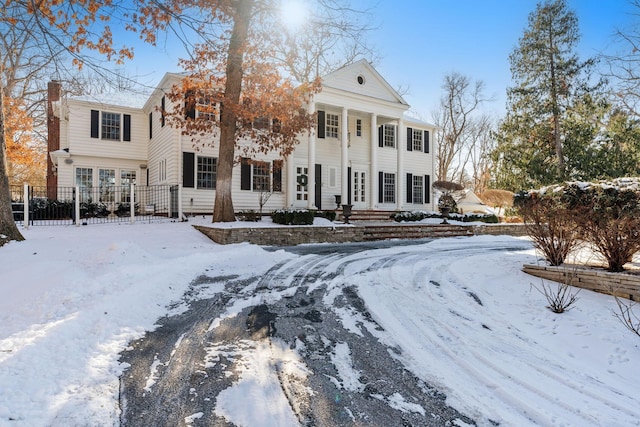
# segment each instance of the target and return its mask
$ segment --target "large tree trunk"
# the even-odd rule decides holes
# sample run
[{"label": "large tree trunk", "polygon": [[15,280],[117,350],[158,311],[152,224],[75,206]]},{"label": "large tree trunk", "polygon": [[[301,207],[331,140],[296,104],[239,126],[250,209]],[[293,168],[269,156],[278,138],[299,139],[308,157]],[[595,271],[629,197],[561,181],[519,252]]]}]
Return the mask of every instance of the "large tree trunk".
[{"label": "large tree trunk", "polygon": [[239,105],[243,75],[243,56],[245,51],[249,25],[254,0],[239,0],[234,21],[233,29],[230,41],[227,59],[225,93],[220,126],[220,142],[216,181],[216,194],[213,215],[213,222],[230,222],[235,221],[235,216],[232,199],[232,176],[234,160],[235,140],[237,117],[235,106]]},{"label": "large tree trunk", "polygon": [[[11,204],[11,196],[7,171],[6,145],[4,119],[4,99],[3,88],[0,86],[0,247],[9,241],[14,240],[20,241],[24,239],[17,227],[13,219]],[[24,203],[29,203],[26,199]]]}]

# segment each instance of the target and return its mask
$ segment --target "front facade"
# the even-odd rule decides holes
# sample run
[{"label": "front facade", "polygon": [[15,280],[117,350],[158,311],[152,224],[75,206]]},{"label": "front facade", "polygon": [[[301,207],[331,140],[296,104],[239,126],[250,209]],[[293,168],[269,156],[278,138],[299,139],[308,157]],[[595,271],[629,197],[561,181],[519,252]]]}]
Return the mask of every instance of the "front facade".
[{"label": "front facade", "polygon": [[[265,211],[289,207],[328,210],[336,209],[338,202],[353,205],[353,210],[434,210],[431,184],[434,173],[433,146],[435,127],[405,115],[409,106],[367,62],[361,61],[340,69],[322,79],[322,92],[315,95],[308,108],[317,115],[317,129],[299,136],[299,143],[293,153],[285,159],[269,154],[246,161],[240,160],[234,168],[233,183],[233,201],[235,210],[258,209],[262,203]],[[195,144],[178,129],[171,127],[163,119],[160,110],[171,111],[172,106],[165,94],[182,75],[167,73],[152,95],[111,97],[77,97],[53,102],[53,113],[60,121],[58,145],[50,143],[50,156],[57,186],[90,186],[170,185],[178,188],[179,208],[183,214],[212,212],[215,196],[218,143],[214,134],[207,142]],[[127,199],[126,189],[115,195],[116,201]]]}]

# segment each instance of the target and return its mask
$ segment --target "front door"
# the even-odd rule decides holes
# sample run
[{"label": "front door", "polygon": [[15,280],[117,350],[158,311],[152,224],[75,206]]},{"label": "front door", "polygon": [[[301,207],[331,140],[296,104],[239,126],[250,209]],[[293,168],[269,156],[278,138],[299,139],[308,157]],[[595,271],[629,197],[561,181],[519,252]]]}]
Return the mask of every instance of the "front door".
[{"label": "front door", "polygon": [[366,207],[367,200],[366,199],[366,178],[367,172],[363,170],[353,168],[351,175],[351,187],[352,203],[355,209],[362,209]]}]

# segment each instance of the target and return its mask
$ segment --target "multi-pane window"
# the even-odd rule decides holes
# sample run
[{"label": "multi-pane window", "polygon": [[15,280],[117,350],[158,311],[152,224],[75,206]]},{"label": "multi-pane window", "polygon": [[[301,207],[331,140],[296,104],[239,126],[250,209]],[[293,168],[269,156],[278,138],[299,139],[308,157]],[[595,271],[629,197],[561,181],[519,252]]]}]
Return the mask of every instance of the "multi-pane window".
[{"label": "multi-pane window", "polygon": [[423,131],[418,129],[413,129],[412,136],[412,142],[413,150],[416,151],[423,151]]},{"label": "multi-pane window", "polygon": [[158,162],[158,182],[162,183],[166,180],[167,174],[167,163],[166,159],[164,159]]},{"label": "multi-pane window", "polygon": [[101,137],[102,139],[113,140],[120,140],[120,123],[121,115],[118,113],[102,112]]},{"label": "multi-pane window", "polygon": [[414,204],[422,204],[423,202],[424,189],[423,184],[423,176],[417,175],[412,175],[412,183],[407,183],[412,186],[412,200]]},{"label": "multi-pane window", "polygon": [[391,173],[384,173],[383,176],[383,194],[382,192],[383,198],[382,203],[395,203],[395,183],[396,179],[395,174]]},{"label": "multi-pane window", "polygon": [[212,101],[210,96],[199,96],[196,101],[196,113],[198,118],[209,121],[216,121],[215,102]]},{"label": "multi-pane window", "polygon": [[268,162],[258,162],[253,164],[252,185],[253,191],[260,192],[270,192],[270,170]]},{"label": "multi-pane window", "polygon": [[198,156],[197,161],[197,188],[202,189],[216,189],[217,158],[212,157]]},{"label": "multi-pane window", "polygon": [[92,168],[76,168],[75,173],[76,177],[75,181],[80,190],[80,201],[87,201],[90,197],[93,184],[93,172]]},{"label": "multi-pane window", "polygon": [[306,182],[308,175],[308,167],[296,167],[296,200],[300,201],[304,200],[308,200],[308,193],[307,188]]},{"label": "multi-pane window", "polygon": [[130,194],[130,189],[131,185],[136,183],[136,171],[132,170],[121,170],[120,173],[121,197],[120,195],[121,202],[125,203],[129,203],[131,201]]},{"label": "multi-pane window", "polygon": [[366,177],[364,171],[355,171],[353,175],[353,194],[354,202],[361,202],[359,203],[365,202],[366,186]]},{"label": "multi-pane window", "polygon": [[99,195],[100,193],[99,202],[110,203],[115,201],[115,185],[116,175],[114,169],[99,169]]},{"label": "multi-pane window", "polygon": [[338,138],[339,127],[338,124],[338,115],[336,114],[327,113],[326,116],[325,134],[327,138]]},{"label": "multi-pane window", "polygon": [[396,129],[395,125],[386,124],[384,125],[383,126],[383,145],[384,147],[388,147],[395,148],[396,133]]},{"label": "multi-pane window", "polygon": [[356,119],[356,136],[360,137],[361,135],[362,137],[362,120],[360,119]]}]

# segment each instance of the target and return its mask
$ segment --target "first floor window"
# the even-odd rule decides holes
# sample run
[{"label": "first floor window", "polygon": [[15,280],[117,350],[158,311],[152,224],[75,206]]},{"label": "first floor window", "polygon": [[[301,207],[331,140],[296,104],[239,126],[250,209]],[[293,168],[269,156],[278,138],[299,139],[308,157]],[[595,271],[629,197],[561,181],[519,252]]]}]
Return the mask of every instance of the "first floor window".
[{"label": "first floor window", "polygon": [[325,134],[327,138],[338,138],[339,127],[338,123],[338,115],[336,114],[326,113],[326,121]]},{"label": "first floor window", "polygon": [[99,201],[105,203],[111,203],[115,201],[115,170],[111,169],[99,169]]},{"label": "first floor window", "polygon": [[197,189],[216,189],[216,184],[217,159],[213,157],[197,156]]},{"label": "first floor window", "polygon": [[90,198],[93,185],[93,172],[92,168],[76,168],[76,184],[79,188],[80,192],[80,201],[86,201]]},{"label": "first floor window", "polygon": [[167,176],[167,166],[166,159],[164,159],[158,162],[158,182],[161,183],[165,181]]},{"label": "first floor window", "polygon": [[252,175],[252,185],[253,191],[260,192],[270,192],[270,168],[268,162],[257,162],[252,165],[253,172]]},{"label": "first floor window", "polygon": [[126,203],[130,203],[131,199],[130,195],[131,185],[136,183],[136,171],[132,170],[120,170],[120,184],[122,188],[121,193],[121,202]]},{"label": "first floor window", "polygon": [[422,204],[423,202],[424,187],[423,186],[423,176],[418,176],[414,175],[412,178],[412,183],[408,183],[412,186],[412,191],[413,195],[412,199],[414,204]]},{"label": "first floor window", "polygon": [[381,203],[395,203],[395,194],[396,178],[395,174],[391,173],[383,173],[382,176],[382,197]]}]

